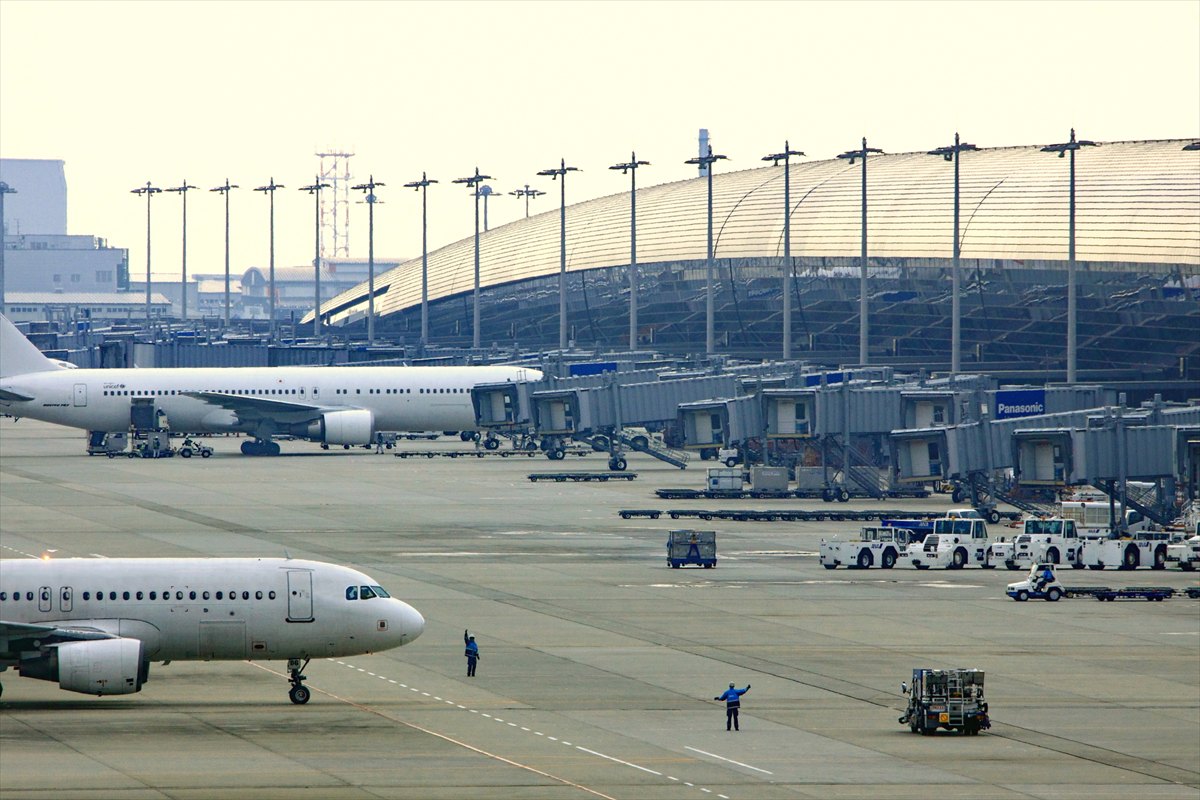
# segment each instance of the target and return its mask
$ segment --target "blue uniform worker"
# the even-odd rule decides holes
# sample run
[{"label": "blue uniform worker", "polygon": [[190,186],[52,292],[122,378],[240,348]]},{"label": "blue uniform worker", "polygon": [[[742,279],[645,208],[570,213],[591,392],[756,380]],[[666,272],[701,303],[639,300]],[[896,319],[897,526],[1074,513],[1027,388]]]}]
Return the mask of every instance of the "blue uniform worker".
[{"label": "blue uniform worker", "polygon": [[474,677],[476,672],[476,666],[479,659],[479,648],[475,641],[475,637],[468,635],[468,631],[464,630],[465,657],[467,658],[467,677]]},{"label": "blue uniform worker", "polygon": [[749,684],[743,689],[739,689],[735,688],[735,684],[731,682],[728,689],[721,695],[713,699],[726,702],[727,727],[727,731],[734,730],[740,731],[739,722],[740,697],[751,689]]}]

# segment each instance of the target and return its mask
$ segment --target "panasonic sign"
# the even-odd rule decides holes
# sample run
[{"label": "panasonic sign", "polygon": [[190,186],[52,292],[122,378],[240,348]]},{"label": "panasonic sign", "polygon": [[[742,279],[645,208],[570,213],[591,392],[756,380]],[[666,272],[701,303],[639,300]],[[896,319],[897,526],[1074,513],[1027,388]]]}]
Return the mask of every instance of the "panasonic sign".
[{"label": "panasonic sign", "polygon": [[995,399],[995,419],[999,420],[1038,415],[1042,415],[1046,413],[1045,389],[1031,389],[1029,390],[1005,390],[996,392]]}]

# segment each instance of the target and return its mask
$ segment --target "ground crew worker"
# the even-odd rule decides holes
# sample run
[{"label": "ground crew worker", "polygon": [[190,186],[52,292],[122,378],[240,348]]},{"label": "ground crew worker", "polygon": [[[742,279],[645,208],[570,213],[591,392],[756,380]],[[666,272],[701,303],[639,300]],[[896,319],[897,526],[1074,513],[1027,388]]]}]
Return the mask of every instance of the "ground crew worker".
[{"label": "ground crew worker", "polygon": [[382,454],[384,451],[384,436],[381,431],[376,433],[376,454]]},{"label": "ground crew worker", "polygon": [[1042,591],[1047,586],[1055,580],[1054,574],[1050,566],[1046,565],[1037,581],[1037,585],[1035,587],[1035,591]]},{"label": "ground crew worker", "polygon": [[467,676],[471,678],[475,676],[477,662],[480,658],[478,645],[476,644],[474,636],[469,636],[467,630],[464,630],[465,657],[467,658]]},{"label": "ground crew worker", "polygon": [[728,689],[721,695],[713,699],[726,702],[727,727],[727,731],[733,730],[740,731],[739,722],[740,696],[749,691],[751,687],[749,684],[743,689],[739,689],[735,688],[735,684],[731,682]]}]

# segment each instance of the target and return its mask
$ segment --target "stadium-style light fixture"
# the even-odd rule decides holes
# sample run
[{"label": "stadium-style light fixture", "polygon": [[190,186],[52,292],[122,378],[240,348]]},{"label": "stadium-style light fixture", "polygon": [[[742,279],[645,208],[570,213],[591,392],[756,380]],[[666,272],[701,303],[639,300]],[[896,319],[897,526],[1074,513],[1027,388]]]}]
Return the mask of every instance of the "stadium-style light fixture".
[{"label": "stadium-style light fixture", "polygon": [[153,195],[162,191],[147,181],[145,186],[130,191],[132,193],[146,196],[147,237],[145,311],[147,323],[151,322],[151,199]]},{"label": "stadium-style light fixture", "polygon": [[319,176],[315,176],[313,184],[299,188],[314,197],[315,217],[314,248],[314,284],[315,288],[314,299],[314,328],[313,333],[314,337],[321,337],[321,306],[320,273],[321,258],[320,253],[320,193],[322,189],[331,188],[330,184],[322,183]]},{"label": "stadium-style light fixture", "polygon": [[424,171],[420,180],[404,184],[404,188],[411,188],[422,192],[422,281],[421,304],[421,344],[425,347],[428,343],[428,261],[427,238],[427,190],[429,185],[439,182],[435,179],[428,179]]},{"label": "stadium-style light fixture", "polygon": [[783,152],[766,155],[761,160],[773,162],[773,166],[778,166],[782,160],[784,167],[784,264],[782,283],[783,328],[782,337],[782,358],[788,361],[791,357],[791,296],[794,268],[791,258],[790,241],[790,218],[791,214],[790,193],[790,156],[805,156],[805,153],[791,149],[789,143],[786,139]]},{"label": "stadium-style light fixture", "polygon": [[565,159],[560,159],[560,167],[541,170],[537,174],[541,176],[550,176],[554,180],[562,179],[560,183],[560,262],[559,285],[559,315],[560,319],[559,334],[559,351],[565,351],[567,344],[567,315],[565,283],[566,263],[565,186],[565,177],[568,172],[581,171],[577,168],[565,166]]},{"label": "stadium-style light fixture", "polygon": [[218,192],[224,195],[225,215],[225,252],[224,275],[224,325],[227,330],[230,325],[231,304],[230,285],[230,218],[229,195],[230,191],[240,187],[230,183],[228,177],[223,185],[209,190],[213,192]]},{"label": "stadium-style light fixture", "polygon": [[868,365],[868,344],[869,336],[867,272],[868,268],[867,182],[867,163],[869,154],[883,154],[881,149],[867,147],[867,139],[863,136],[861,148],[837,155],[838,159],[846,159],[851,166],[858,159],[862,159],[861,220],[861,246],[859,360],[860,365]]},{"label": "stadium-style light fixture", "polygon": [[375,312],[374,307],[374,294],[373,224],[374,206],[378,200],[375,194],[375,188],[386,186],[383,182],[374,181],[373,175],[369,175],[369,182],[351,187],[352,189],[365,192],[365,200],[368,205],[369,216],[368,277],[368,310],[367,325],[368,345],[374,345]]},{"label": "stadium-style light fixture", "polygon": [[269,184],[254,188],[254,191],[262,192],[269,196],[269,306],[269,339],[274,342],[276,331],[276,306],[274,230],[274,192],[278,189],[285,188],[283,184],[276,184],[271,176]]},{"label": "stadium-style light fixture", "polygon": [[637,159],[635,152],[631,152],[631,158],[629,162],[620,163],[610,166],[610,170],[621,170],[622,174],[629,174],[631,178],[631,190],[630,197],[631,209],[630,246],[631,250],[629,272],[630,299],[629,322],[629,348],[631,352],[637,349],[638,305],[638,297],[639,287],[637,263],[636,238],[636,170],[641,166],[649,166],[650,162]]},{"label": "stadium-style light fixture", "polygon": [[1069,166],[1069,228],[1068,251],[1068,309],[1067,332],[1067,384],[1075,384],[1077,374],[1077,338],[1076,333],[1077,299],[1075,245],[1075,152],[1084,146],[1097,146],[1096,142],[1085,140],[1077,140],[1074,128],[1072,128],[1069,142],[1050,145],[1041,148],[1042,152],[1056,153],[1060,159],[1070,153]]},{"label": "stadium-style light fixture", "polygon": [[929,155],[940,156],[946,161],[954,163],[953,233],[952,266],[952,336],[951,375],[958,375],[961,370],[961,335],[960,258],[961,252],[960,229],[960,154],[965,151],[979,150],[974,144],[960,143],[960,136],[956,131],[954,145],[940,147],[928,152]]},{"label": "stadium-style light fixture", "polygon": [[480,275],[479,200],[480,196],[479,187],[483,180],[493,180],[492,176],[481,174],[477,166],[474,175],[452,180],[452,183],[464,185],[471,189],[474,199],[475,222],[474,237],[474,273],[473,318],[472,324],[473,334],[473,348],[480,348]]},{"label": "stadium-style light fixture", "polygon": [[509,195],[520,197],[524,197],[525,201],[525,218],[529,217],[530,211],[529,200],[545,194],[543,191],[533,188],[526,184],[523,189],[519,189],[508,192]]},{"label": "stadium-style light fixture", "polygon": [[714,304],[713,213],[713,187],[712,164],[719,160],[724,160],[728,157],[722,155],[714,155],[710,144],[705,155],[699,156],[686,160],[684,164],[697,165],[707,176],[707,251],[706,262],[707,266],[706,289],[706,356],[711,358],[715,353]]},{"label": "stadium-style light fixture", "polygon": [[181,289],[181,318],[186,321],[187,317],[187,202],[186,197],[189,190],[198,188],[187,183],[186,178],[179,186],[166,189],[166,191],[180,194],[182,201],[182,266]]}]

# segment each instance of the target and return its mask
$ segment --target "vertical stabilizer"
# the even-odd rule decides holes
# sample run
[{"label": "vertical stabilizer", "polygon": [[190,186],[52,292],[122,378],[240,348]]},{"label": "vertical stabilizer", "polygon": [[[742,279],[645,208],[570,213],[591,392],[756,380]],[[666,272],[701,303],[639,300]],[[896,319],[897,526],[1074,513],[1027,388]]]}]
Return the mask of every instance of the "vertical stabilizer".
[{"label": "vertical stabilizer", "polygon": [[11,322],[7,317],[0,315],[0,377],[4,377],[60,369],[57,365],[41,353]]}]

